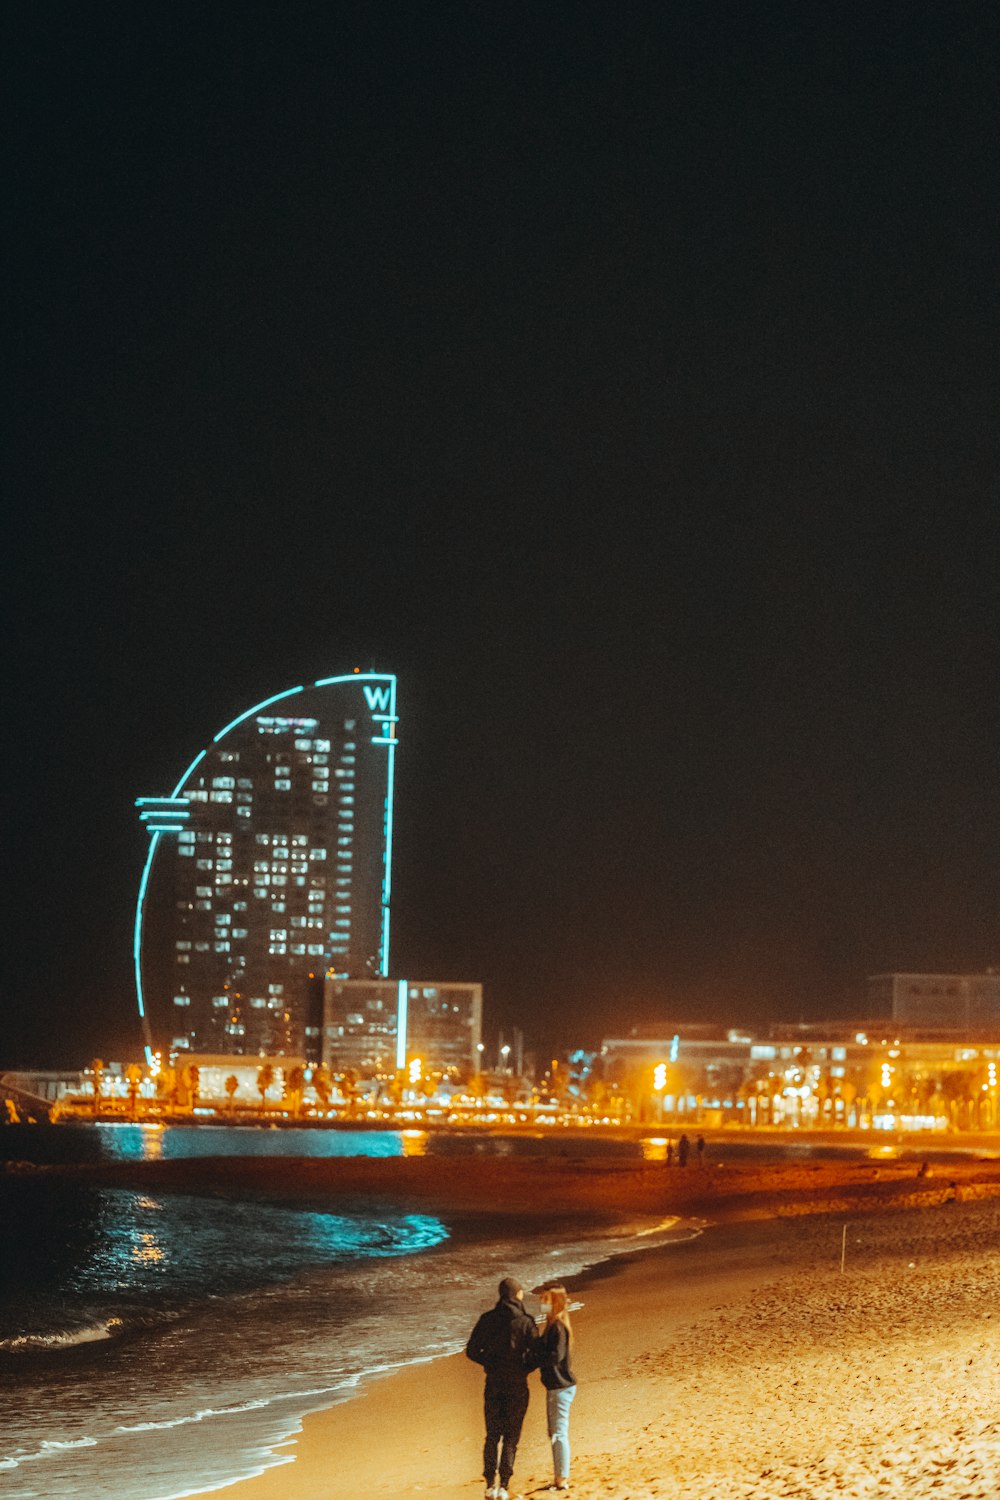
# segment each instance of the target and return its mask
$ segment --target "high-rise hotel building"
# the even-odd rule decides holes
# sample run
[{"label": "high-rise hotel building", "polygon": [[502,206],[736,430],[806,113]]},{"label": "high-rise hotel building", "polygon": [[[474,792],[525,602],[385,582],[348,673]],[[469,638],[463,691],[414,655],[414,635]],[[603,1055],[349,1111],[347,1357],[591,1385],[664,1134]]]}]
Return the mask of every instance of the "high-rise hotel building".
[{"label": "high-rise hotel building", "polygon": [[328,975],[370,980],[388,974],[397,679],[392,674],[354,672],[286,690],[249,709],[226,726],[192,762],[168,798],[138,798],[137,806],[151,839],[137,901],[134,953],[137,994],[147,1048],[166,1052],[319,1056],[324,982]]}]

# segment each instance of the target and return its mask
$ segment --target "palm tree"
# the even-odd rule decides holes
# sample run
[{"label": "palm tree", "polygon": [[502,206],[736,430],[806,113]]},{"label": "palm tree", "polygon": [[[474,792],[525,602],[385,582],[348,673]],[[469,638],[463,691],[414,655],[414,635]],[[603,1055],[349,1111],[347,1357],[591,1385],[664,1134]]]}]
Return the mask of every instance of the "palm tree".
[{"label": "palm tree", "polygon": [[857,1085],[849,1078],[845,1078],[839,1085],[838,1093],[843,1105],[843,1117],[842,1122],[846,1127],[850,1122],[851,1110],[858,1095]]},{"label": "palm tree", "polygon": [[953,1126],[963,1128],[967,1122],[966,1117],[971,1091],[969,1083],[969,1074],[964,1070],[949,1070],[940,1077],[940,1089],[947,1102],[949,1119]]},{"label": "palm tree", "polygon": [[345,1101],[347,1116],[354,1117],[357,1091],[357,1076],[353,1069],[346,1069],[339,1081],[339,1086]]},{"label": "palm tree", "polygon": [[312,1085],[315,1093],[324,1111],[328,1112],[329,1108],[332,1090],[332,1081],[328,1068],[323,1065],[318,1065],[312,1069]]},{"label": "palm tree", "polygon": [[238,1078],[234,1075],[229,1075],[225,1081],[224,1086],[228,1101],[229,1107],[232,1110],[234,1097],[238,1090],[239,1086]]},{"label": "palm tree", "polygon": [[138,1064],[132,1063],[126,1068],[125,1073],[128,1086],[128,1095],[131,1119],[135,1120],[137,1109],[137,1100],[142,1077],[142,1069]]},{"label": "palm tree", "polygon": [[264,1111],[267,1091],[273,1086],[275,1078],[274,1067],[267,1062],[259,1068],[257,1076],[257,1088],[261,1098],[261,1113]]},{"label": "palm tree", "polygon": [[95,1058],[90,1065],[93,1077],[93,1112],[95,1116],[99,1113],[101,1104],[101,1092],[105,1065],[103,1059]]},{"label": "palm tree", "polygon": [[293,1117],[298,1118],[301,1110],[302,1100],[306,1082],[304,1068],[299,1064],[286,1071],[284,1078],[284,1097],[290,1101]]}]

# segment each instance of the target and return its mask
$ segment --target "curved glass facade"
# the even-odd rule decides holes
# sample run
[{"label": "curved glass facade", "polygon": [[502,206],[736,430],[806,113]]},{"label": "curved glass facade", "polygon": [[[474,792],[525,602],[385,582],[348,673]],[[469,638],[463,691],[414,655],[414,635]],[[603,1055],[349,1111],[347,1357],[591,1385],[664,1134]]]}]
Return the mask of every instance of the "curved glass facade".
[{"label": "curved glass facade", "polygon": [[137,805],[151,840],[137,900],[134,950],[137,997],[148,1049],[175,1052],[318,1056],[324,980],[329,975],[371,979],[388,974],[397,679],[389,673],[353,673],[286,690],[249,709],[224,728],[194,759],[168,798],[138,798]]}]

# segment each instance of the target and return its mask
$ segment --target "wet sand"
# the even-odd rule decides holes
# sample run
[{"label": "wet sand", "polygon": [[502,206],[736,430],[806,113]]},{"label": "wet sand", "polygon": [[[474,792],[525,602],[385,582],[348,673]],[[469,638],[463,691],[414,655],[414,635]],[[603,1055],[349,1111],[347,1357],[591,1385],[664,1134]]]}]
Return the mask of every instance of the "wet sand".
[{"label": "wet sand", "polygon": [[[916,1181],[914,1166],[834,1181],[824,1167],[789,1188],[778,1170],[754,1193],[724,1193],[712,1182],[667,1184],[693,1202],[698,1193],[730,1217],[686,1244],[629,1257],[577,1279],[576,1367],[580,1385],[572,1416],[574,1493],[582,1500],[771,1500],[922,1496],[971,1500],[1000,1494],[1000,1381],[996,1335],[1000,1206],[997,1172],[973,1165]],[[440,1500],[470,1500],[481,1492],[481,1372],[461,1355],[422,1364],[370,1382],[355,1399],[306,1418],[302,1432],[277,1451],[282,1464],[220,1492],[233,1500],[322,1500],[345,1491],[371,1498],[433,1494]],[[540,1493],[552,1478],[541,1386],[532,1375],[532,1395],[511,1494]],[[847,1224],[845,1270],[840,1272],[843,1225]]]}]

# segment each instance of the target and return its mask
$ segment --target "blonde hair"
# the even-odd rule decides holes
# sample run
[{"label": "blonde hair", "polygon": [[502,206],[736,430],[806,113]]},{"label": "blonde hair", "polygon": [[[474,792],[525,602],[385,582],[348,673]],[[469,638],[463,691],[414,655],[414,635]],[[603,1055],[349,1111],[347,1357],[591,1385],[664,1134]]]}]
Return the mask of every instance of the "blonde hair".
[{"label": "blonde hair", "polygon": [[573,1337],[571,1320],[568,1309],[568,1294],[564,1286],[556,1285],[545,1289],[544,1294],[549,1303],[549,1310],[547,1314],[547,1324],[557,1321],[561,1322],[566,1329],[568,1337],[571,1343]]}]

